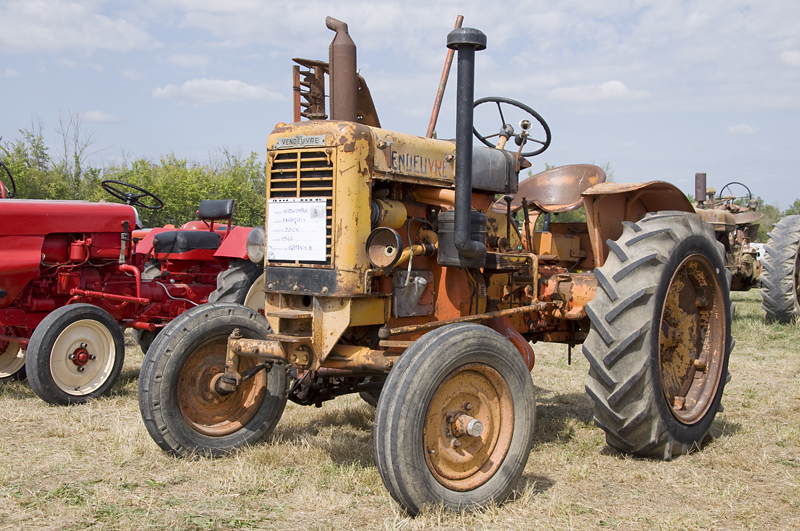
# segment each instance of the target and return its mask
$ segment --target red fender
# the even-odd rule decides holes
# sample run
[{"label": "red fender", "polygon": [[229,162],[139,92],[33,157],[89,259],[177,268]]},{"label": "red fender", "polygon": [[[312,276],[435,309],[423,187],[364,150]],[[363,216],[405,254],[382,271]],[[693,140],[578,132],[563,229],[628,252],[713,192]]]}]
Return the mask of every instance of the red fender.
[{"label": "red fender", "polygon": [[505,337],[515,346],[522,356],[530,372],[535,364],[535,354],[531,346],[515,328],[512,321],[507,317],[496,317],[486,321],[485,324]]},{"label": "red fender", "polygon": [[232,228],[231,232],[224,240],[220,246],[214,254],[215,258],[235,258],[248,259],[246,247],[247,237],[252,229],[249,227],[242,227],[238,226]]}]

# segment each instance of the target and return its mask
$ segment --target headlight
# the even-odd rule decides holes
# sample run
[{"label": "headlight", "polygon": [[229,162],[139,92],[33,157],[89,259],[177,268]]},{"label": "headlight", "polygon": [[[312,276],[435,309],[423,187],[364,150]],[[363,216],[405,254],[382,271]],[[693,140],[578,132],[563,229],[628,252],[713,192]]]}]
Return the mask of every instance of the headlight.
[{"label": "headlight", "polygon": [[265,248],[265,228],[260,226],[252,229],[248,235],[246,243],[246,250],[251,261],[255,263],[263,263]]}]

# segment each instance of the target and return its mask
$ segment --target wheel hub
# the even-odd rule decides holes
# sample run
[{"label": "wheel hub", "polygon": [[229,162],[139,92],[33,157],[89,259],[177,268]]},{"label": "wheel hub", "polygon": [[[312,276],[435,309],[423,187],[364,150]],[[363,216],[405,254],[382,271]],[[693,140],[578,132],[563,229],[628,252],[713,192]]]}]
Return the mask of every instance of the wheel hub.
[{"label": "wheel hub", "polygon": [[510,445],[513,432],[513,404],[509,388],[498,372],[486,365],[476,363],[462,366],[446,377],[433,393],[426,416],[423,436],[426,461],[432,474],[439,483],[452,490],[463,491],[475,489],[490,479],[502,463]]},{"label": "wheel hub", "polygon": [[667,404],[673,416],[683,424],[691,424],[701,420],[711,405],[720,381],[725,349],[724,321],[725,313],[723,294],[715,268],[704,255],[695,254],[686,258],[676,270],[670,282],[661,316],[659,340],[659,366],[662,391]]}]

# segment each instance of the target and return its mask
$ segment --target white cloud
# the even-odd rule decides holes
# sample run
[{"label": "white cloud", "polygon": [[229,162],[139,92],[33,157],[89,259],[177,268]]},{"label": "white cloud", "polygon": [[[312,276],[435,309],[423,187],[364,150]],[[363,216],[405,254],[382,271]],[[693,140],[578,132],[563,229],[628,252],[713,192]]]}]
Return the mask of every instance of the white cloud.
[{"label": "white cloud", "polygon": [[185,68],[204,68],[210,63],[210,57],[205,55],[191,54],[173,54],[166,57],[166,62]]},{"label": "white cloud", "polygon": [[122,76],[130,80],[135,81],[140,79],[144,76],[138,72],[134,70],[126,69],[120,72]]},{"label": "white cloud", "polygon": [[758,128],[745,124],[741,124],[733,126],[729,126],[726,131],[728,134],[739,135],[746,135],[753,134],[759,130]]},{"label": "white cloud", "polygon": [[100,110],[93,110],[85,113],[81,113],[81,117],[87,122],[98,123],[116,123],[125,122],[126,120],[122,118],[115,116]]},{"label": "white cloud", "polygon": [[186,81],[182,86],[169,84],[163,88],[156,88],[151,95],[156,98],[190,100],[201,103],[214,103],[224,101],[253,100],[269,100],[273,101],[286,99],[283,95],[269,90],[265,85],[250,85],[238,80],[224,80],[203,78]]},{"label": "white cloud", "polygon": [[624,100],[641,99],[649,97],[650,93],[646,91],[634,91],[630,89],[622,82],[616,80],[612,80],[598,85],[586,85],[571,87],[564,87],[555,89],[550,92],[549,96],[554,99],[569,101],[582,101],[586,102],[590,101],[609,100]]},{"label": "white cloud", "polygon": [[0,35],[0,48],[17,52],[58,52],[64,50],[79,50],[90,52],[99,49],[122,51],[154,48],[162,45],[157,40],[150,36],[146,30],[128,19],[128,15],[116,18],[102,13],[105,2],[96,1],[70,2],[59,0],[12,0],[3,2],[0,8],[0,20],[7,21]]},{"label": "white cloud", "polygon": [[19,73],[15,70],[10,68],[6,68],[5,71],[5,77],[9,78],[14,77],[18,77]]},{"label": "white cloud", "polygon": [[800,67],[800,50],[786,50],[780,54],[781,60],[786,64],[790,66],[796,67]]},{"label": "white cloud", "polygon": [[74,69],[77,66],[75,62],[65,58],[60,58],[56,60],[56,63],[60,65],[65,67]]}]

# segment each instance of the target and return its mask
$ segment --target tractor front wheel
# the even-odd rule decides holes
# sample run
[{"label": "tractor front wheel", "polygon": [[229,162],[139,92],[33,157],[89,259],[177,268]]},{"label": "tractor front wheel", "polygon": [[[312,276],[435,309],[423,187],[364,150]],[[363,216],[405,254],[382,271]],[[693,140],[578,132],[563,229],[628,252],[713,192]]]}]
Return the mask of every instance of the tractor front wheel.
[{"label": "tractor front wheel", "polygon": [[[243,446],[255,444],[267,438],[274,429],[284,410],[287,398],[287,375],[284,364],[265,364],[229,394],[219,394],[214,383],[224,373],[228,337],[236,327],[245,338],[262,338],[271,333],[265,318],[256,312],[239,304],[223,303],[209,303],[184,312],[163,329],[151,346],[144,360],[139,382],[139,405],[146,428],[156,443],[164,450],[179,456],[198,454],[213,456],[225,454]],[[239,373],[256,368],[260,361],[252,357],[240,357]]]},{"label": "tractor front wheel", "polygon": [[23,380],[26,378],[25,365],[25,353],[18,342],[14,341],[10,341],[0,340],[0,384],[4,384],[13,381]]},{"label": "tractor front wheel", "polygon": [[728,360],[733,344],[731,333],[730,273],[725,269],[721,244],[715,241],[713,229],[694,214],[663,212],[647,215],[637,223],[626,223],[621,237],[615,242],[609,240],[610,251],[606,264],[594,271],[599,283],[597,293],[586,309],[591,321],[590,332],[583,346],[583,352],[591,365],[585,389],[595,403],[594,420],[606,433],[606,442],[622,452],[668,459],[702,445],[720,405],[723,390],[728,378]]},{"label": "tractor front wheel", "polygon": [[49,314],[35,329],[29,342],[25,364],[29,383],[38,396],[47,402],[60,405],[80,403],[105,394],[112,388],[120,374],[124,360],[124,339],[122,330],[112,316],[102,309],[89,304],[74,304],[59,308]]},{"label": "tractor front wheel", "polygon": [[387,378],[376,408],[374,446],[378,470],[391,496],[411,514],[417,514],[427,504],[442,503],[449,511],[480,507],[493,502],[502,502],[516,485],[524,469],[533,442],[535,409],[534,389],[528,369],[518,351],[501,335],[485,326],[474,324],[458,324],[442,327],[425,335],[408,348]]}]

